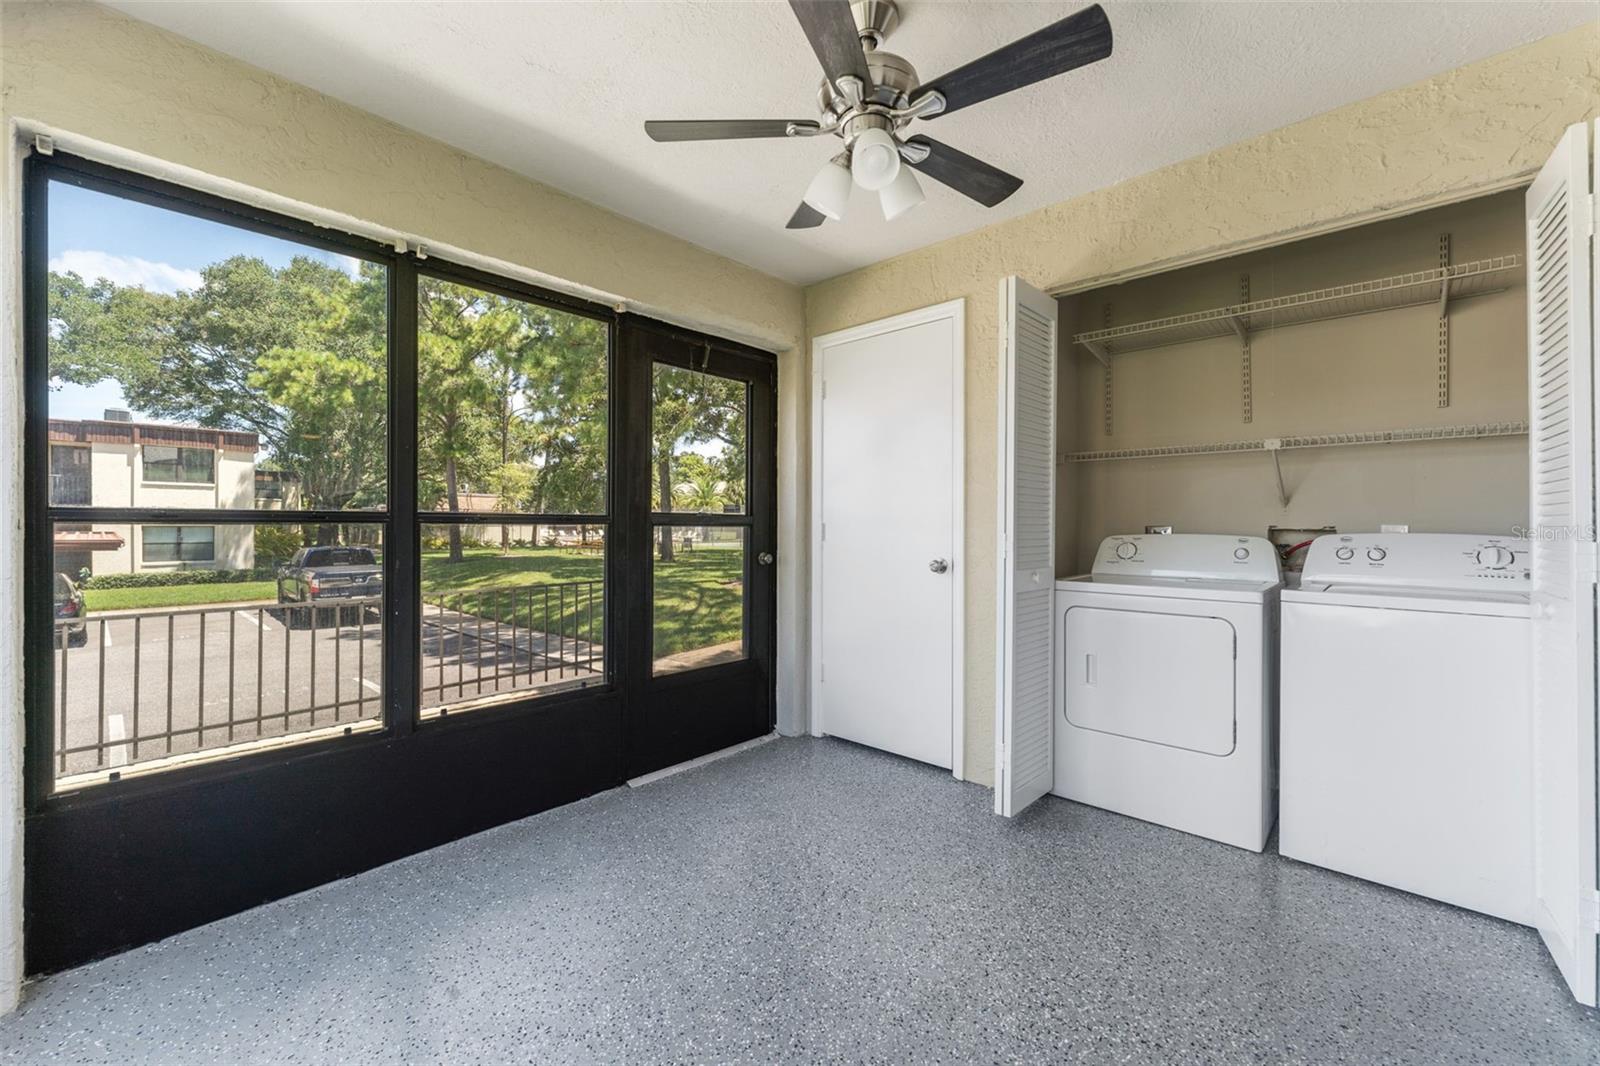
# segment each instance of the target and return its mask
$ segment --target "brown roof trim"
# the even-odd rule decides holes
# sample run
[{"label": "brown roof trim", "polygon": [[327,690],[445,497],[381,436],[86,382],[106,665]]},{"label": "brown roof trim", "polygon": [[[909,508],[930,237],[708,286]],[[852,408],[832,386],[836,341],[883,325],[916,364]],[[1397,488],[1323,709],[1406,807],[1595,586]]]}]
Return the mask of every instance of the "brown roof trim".
[{"label": "brown roof trim", "polygon": [[49,419],[48,436],[52,443],[152,444],[174,446],[197,446],[256,454],[259,449],[259,436],[252,432],[222,430],[200,427],[97,420]]}]

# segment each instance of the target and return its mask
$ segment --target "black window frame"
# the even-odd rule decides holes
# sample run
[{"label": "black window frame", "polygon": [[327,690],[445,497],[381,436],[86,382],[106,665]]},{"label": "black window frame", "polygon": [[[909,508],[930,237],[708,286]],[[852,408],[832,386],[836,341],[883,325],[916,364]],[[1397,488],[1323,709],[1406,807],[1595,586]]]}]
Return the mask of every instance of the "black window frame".
[{"label": "black window frame", "polygon": [[[618,370],[620,318],[615,310],[550,291],[506,277],[430,256],[416,261],[414,279],[426,277],[474,289],[493,295],[595,320],[606,326],[607,418],[606,486],[604,511],[589,513],[515,511],[457,511],[420,508],[420,470],[414,468],[407,484],[401,488],[415,512],[414,527],[419,549],[423,527],[473,526],[529,526],[586,525],[604,528],[602,645],[605,649],[602,679],[596,683],[548,692],[516,692],[424,709],[420,706],[425,682],[418,674],[417,726],[429,729],[467,718],[518,711],[551,700],[580,697],[588,693],[615,693],[619,687],[618,654],[614,654],[618,612],[622,599],[614,562],[620,475]],[[420,642],[423,605],[421,601],[421,552],[417,550],[417,613],[415,638]],[[410,397],[415,409],[413,441],[424,400],[413,387]],[[419,292],[414,285],[411,306],[415,316]],[[420,338],[420,325],[414,329],[413,338]],[[391,479],[391,491],[401,484]],[[418,380],[413,365],[412,382]]]},{"label": "black window frame", "polygon": [[[773,353],[467,266],[70,155],[30,153],[23,163],[24,523],[24,756],[26,973],[48,972],[153,939],[621,784],[639,770],[639,708],[657,694],[702,687],[715,701],[730,675],[727,666],[651,680],[649,642],[638,635],[650,597],[648,463],[637,464],[648,425],[649,363],[639,363],[637,338],[649,330],[744,355],[777,374]],[[57,181],[380,264],[388,270],[387,493],[382,509],[304,510],[56,506],[49,503],[48,189]],[[384,599],[381,727],[249,751],[56,791],[53,725],[54,597],[53,530],[56,524],[147,524],[226,525],[344,524],[382,527]],[[601,321],[607,325],[607,470],[604,515],[421,512],[417,506],[417,332],[419,272]],[[423,721],[420,694],[421,527],[454,521],[462,524],[604,525],[606,681],[586,688],[523,696]],[[644,763],[660,766],[771,730],[776,696],[770,650],[763,671],[745,671],[762,698],[738,736],[705,735],[699,750],[656,745]],[[775,545],[775,506],[761,522],[761,545]],[[776,421],[765,444],[769,479],[775,479]]]},{"label": "black window frame", "polygon": [[[389,269],[389,454],[393,462],[394,357],[397,336],[393,319],[396,253],[387,245],[66,153],[31,154],[24,162],[23,232],[24,354],[24,534],[28,548],[24,579],[25,810],[31,811],[173,788],[237,770],[249,763],[296,758],[301,751],[339,742],[340,738],[289,743],[276,750],[219,752],[217,758],[57,791],[53,762],[53,681],[48,667],[54,640],[52,620],[41,617],[42,590],[53,581],[53,528],[59,523],[213,527],[230,526],[333,524],[382,526],[388,543],[390,510],[264,510],[253,507],[207,508],[140,506],[57,505],[49,502],[48,424],[49,420],[48,189],[55,182],[325,251],[383,264]],[[141,485],[216,485],[216,449],[196,448],[211,453],[210,482],[151,480],[143,469],[147,444],[140,443]],[[386,639],[383,701],[387,736],[391,663]],[[149,565],[183,567],[183,559]],[[348,743],[378,734],[341,738]],[[147,565],[141,543],[138,565]],[[177,449],[180,464],[184,445],[167,445]]]}]

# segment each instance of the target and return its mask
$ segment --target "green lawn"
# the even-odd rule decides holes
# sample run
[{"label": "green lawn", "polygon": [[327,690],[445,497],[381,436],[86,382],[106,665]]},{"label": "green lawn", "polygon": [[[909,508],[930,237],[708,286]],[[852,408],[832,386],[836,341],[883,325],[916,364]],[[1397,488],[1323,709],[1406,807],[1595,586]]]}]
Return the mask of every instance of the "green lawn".
[{"label": "green lawn", "polygon": [[[530,600],[521,589],[602,580],[604,563],[601,553],[549,547],[514,549],[503,555],[498,547],[471,547],[461,563],[450,563],[444,550],[423,552],[422,564],[424,604],[511,621],[514,613],[521,624],[528,625],[530,607],[543,626],[544,608],[542,595]],[[742,554],[737,546],[701,545],[687,552],[679,551],[672,563],[655,562],[655,657],[738,640],[742,635]],[[88,611],[195,606],[214,603],[276,600],[274,581],[94,590],[84,592]],[[586,596],[573,603],[571,590],[563,613],[560,595],[553,594],[550,607],[551,628],[585,639],[601,640],[603,601],[597,590],[592,602]]]},{"label": "green lawn", "polygon": [[89,590],[84,590],[85,604],[89,612],[129,609],[146,609],[193,606],[205,604],[273,600],[277,597],[275,581],[246,582]]},{"label": "green lawn", "polygon": [[[515,612],[526,625],[530,605],[543,621],[543,597],[531,604],[526,597],[512,597],[506,590],[546,585],[602,580],[603,556],[561,548],[513,549],[508,555],[493,547],[467,548],[463,562],[450,564],[445,551],[429,551],[422,554],[423,595],[426,603],[509,621]],[[672,563],[655,563],[655,657],[737,640],[742,637],[742,554],[736,546],[701,545],[688,552],[679,552]],[[560,631],[587,639],[591,636],[588,599],[567,608]],[[600,601],[594,602],[594,639],[600,640]],[[559,612],[559,598],[551,603],[552,620]]]}]

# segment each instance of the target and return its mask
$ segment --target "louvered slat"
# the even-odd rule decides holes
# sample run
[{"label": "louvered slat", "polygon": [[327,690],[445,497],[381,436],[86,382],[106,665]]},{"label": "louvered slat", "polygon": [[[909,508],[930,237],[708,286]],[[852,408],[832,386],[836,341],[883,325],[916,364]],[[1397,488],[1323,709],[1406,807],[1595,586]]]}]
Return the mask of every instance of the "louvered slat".
[{"label": "louvered slat", "polygon": [[997,666],[997,760],[996,811],[1010,817],[1050,791],[1053,783],[1052,695],[1054,550],[1055,316],[1055,302],[1014,279],[1007,279],[1003,298],[1007,343],[1003,358],[1000,529],[1002,545]]},{"label": "louvered slat", "polygon": [[1530,493],[1532,593],[1530,707],[1534,723],[1536,925],[1578,999],[1594,1005],[1597,984],[1595,936],[1585,912],[1593,907],[1596,868],[1595,751],[1595,498],[1591,266],[1587,246],[1589,201],[1587,132],[1574,126],[1527,193],[1530,392]]}]

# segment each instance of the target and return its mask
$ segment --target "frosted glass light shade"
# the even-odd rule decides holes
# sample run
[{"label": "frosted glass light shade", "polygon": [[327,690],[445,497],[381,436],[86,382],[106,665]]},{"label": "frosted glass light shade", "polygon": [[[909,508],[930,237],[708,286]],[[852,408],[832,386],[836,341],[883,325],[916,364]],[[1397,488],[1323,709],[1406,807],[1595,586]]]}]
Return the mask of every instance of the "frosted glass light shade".
[{"label": "frosted glass light shade", "polygon": [[803,198],[804,202],[828,218],[837,221],[843,218],[851,191],[851,170],[841,163],[831,160],[819,170],[810,183]]},{"label": "frosted glass light shade", "polygon": [[852,144],[852,173],[856,183],[866,190],[877,191],[889,186],[901,169],[901,164],[898,148],[893,138],[887,131],[875,128],[862,131]]},{"label": "frosted glass light shade", "polygon": [[924,194],[910,167],[902,166],[893,180],[879,192],[880,203],[886,221],[892,221],[924,201]]}]

